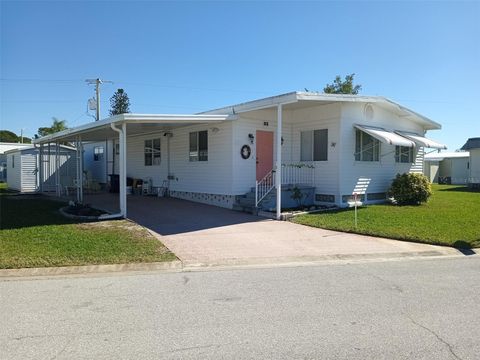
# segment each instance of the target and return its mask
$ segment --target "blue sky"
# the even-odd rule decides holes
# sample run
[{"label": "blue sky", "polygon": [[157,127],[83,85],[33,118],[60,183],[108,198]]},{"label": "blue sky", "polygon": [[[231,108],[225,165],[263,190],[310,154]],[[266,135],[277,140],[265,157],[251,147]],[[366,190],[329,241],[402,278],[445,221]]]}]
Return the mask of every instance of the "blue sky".
[{"label": "blue sky", "polygon": [[31,137],[40,126],[49,126],[52,117],[66,119],[70,128],[93,120],[85,114],[87,99],[93,96],[93,87],[86,84],[84,79],[97,77],[115,81],[102,87],[102,117],[107,117],[110,97],[117,88],[124,88],[131,100],[131,111],[139,113],[190,113],[296,90],[320,90],[338,74],[356,73],[356,81],[363,86],[362,94],[386,96],[442,124],[443,130],[430,133],[430,137],[446,143],[451,151],[461,147],[468,137],[480,136],[479,100],[480,96],[480,2],[202,2],[150,2],[128,1],[43,2],[1,1],[1,81],[0,128],[19,133],[21,128]]}]

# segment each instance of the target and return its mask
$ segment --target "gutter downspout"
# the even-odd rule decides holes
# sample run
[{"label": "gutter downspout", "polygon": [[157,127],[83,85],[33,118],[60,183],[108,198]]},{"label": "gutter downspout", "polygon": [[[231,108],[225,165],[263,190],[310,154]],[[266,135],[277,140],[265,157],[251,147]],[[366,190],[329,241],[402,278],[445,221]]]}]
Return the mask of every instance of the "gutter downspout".
[{"label": "gutter downspout", "polygon": [[100,220],[112,219],[121,217],[122,218],[126,218],[126,203],[127,205],[126,196],[126,180],[125,167],[126,163],[125,148],[126,143],[125,138],[125,133],[126,127],[124,122],[122,125],[122,129],[117,128],[114,123],[110,124],[111,129],[119,134],[119,148],[120,152],[119,157],[120,158],[119,165],[119,190],[120,212],[116,214],[106,214],[99,217]]}]

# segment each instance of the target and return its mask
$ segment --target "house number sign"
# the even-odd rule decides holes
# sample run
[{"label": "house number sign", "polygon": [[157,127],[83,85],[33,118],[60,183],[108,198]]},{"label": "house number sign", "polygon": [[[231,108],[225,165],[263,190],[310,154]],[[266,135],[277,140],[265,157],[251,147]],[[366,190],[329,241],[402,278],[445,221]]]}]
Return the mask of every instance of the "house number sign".
[{"label": "house number sign", "polygon": [[240,152],[243,159],[248,159],[250,157],[251,153],[251,149],[249,145],[243,145]]}]

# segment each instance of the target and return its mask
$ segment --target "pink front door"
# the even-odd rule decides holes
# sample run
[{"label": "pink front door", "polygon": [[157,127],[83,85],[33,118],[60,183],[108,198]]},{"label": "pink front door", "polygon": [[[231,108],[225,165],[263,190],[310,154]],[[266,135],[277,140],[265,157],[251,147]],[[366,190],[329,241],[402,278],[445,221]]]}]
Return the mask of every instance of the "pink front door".
[{"label": "pink front door", "polygon": [[256,131],[256,177],[257,181],[263,179],[273,168],[273,132],[265,131]]}]

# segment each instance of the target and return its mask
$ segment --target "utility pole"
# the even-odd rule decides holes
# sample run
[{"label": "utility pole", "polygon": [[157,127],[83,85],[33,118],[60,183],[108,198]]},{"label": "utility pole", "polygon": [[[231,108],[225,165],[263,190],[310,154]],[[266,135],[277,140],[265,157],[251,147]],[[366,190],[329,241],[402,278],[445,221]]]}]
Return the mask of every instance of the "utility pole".
[{"label": "utility pole", "polygon": [[112,81],[106,80],[102,80],[98,78],[94,79],[90,79],[84,80],[90,85],[94,84],[95,85],[96,99],[96,121],[100,120],[100,84],[107,83],[113,83]]}]

